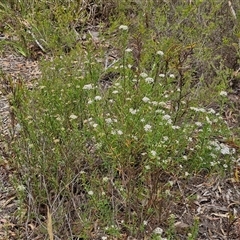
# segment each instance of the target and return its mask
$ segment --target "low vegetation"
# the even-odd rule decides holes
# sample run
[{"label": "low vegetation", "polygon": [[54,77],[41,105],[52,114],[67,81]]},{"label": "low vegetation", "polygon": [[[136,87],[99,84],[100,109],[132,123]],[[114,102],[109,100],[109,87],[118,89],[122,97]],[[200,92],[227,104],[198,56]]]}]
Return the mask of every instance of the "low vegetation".
[{"label": "low vegetation", "polygon": [[[11,166],[16,170],[12,180],[17,192],[19,203],[16,219],[32,229],[27,228],[19,236],[41,235],[43,239],[124,239],[130,236],[140,239],[180,239],[174,228],[174,216],[171,212],[171,203],[181,201],[181,194],[174,186],[174,179],[188,179],[197,174],[207,176],[216,173],[223,176],[230,173],[237,161],[237,149],[233,146],[239,146],[239,134],[236,124],[229,122],[226,113],[230,108],[234,119],[237,105],[229,100],[228,95],[234,92],[233,85],[237,80],[239,68],[240,33],[240,4],[221,0],[169,1],[148,0],[122,1],[69,1],[15,1],[0,2],[1,29],[10,38],[1,42],[1,48],[14,50],[30,59],[38,59],[43,77],[33,82],[31,89],[20,81],[16,82],[10,79],[11,87],[9,97],[12,108],[12,118],[16,123],[13,127],[13,136],[10,143],[12,155]],[[198,231],[198,219],[193,217],[193,224],[182,236],[186,239],[197,239]]]}]

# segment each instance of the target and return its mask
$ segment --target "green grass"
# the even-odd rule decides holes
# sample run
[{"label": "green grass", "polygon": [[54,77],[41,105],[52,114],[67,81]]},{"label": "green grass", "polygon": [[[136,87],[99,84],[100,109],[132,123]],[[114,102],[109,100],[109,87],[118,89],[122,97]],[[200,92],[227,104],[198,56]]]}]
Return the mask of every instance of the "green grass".
[{"label": "green grass", "polygon": [[[12,164],[18,173],[14,176],[14,184],[17,190],[19,202],[19,210],[16,216],[21,222],[33,223],[37,227],[36,232],[46,238],[50,233],[48,222],[51,216],[53,233],[59,239],[94,239],[100,236],[122,239],[124,234],[141,239],[159,239],[159,235],[152,230],[159,224],[164,230],[163,236],[167,239],[178,239],[174,227],[174,221],[167,209],[171,206],[171,202],[180,201],[181,195],[171,184],[170,178],[186,179],[203,172],[225,174],[231,170],[236,158],[236,152],[221,141],[230,141],[236,133],[236,129],[229,127],[223,117],[224,109],[229,100],[223,95],[230,90],[228,81],[236,65],[227,66],[225,62],[229,48],[233,49],[238,62],[239,49],[237,36],[239,30],[237,21],[226,8],[225,1],[197,1],[193,4],[177,2],[161,3],[157,1],[145,1],[120,3],[113,1],[106,3],[98,0],[95,9],[90,0],[80,4],[65,1],[61,3],[50,3],[46,1],[34,1],[26,7],[27,1],[10,1],[13,3],[2,3],[0,7],[1,19],[8,19],[9,23],[5,25],[4,30],[18,36],[21,41],[11,45],[16,49],[25,49],[25,56],[33,56],[28,47],[33,43],[52,56],[52,60],[42,60],[40,64],[43,75],[34,89],[30,90],[21,85],[15,87],[11,102],[21,129],[12,144],[13,157]],[[116,49],[118,53],[117,61],[105,68],[106,52],[110,49]],[[102,89],[100,82],[104,75],[112,72],[117,74],[109,88]],[[187,239],[197,239],[198,221],[196,220],[185,232]],[[84,33],[88,25],[95,25],[99,34],[99,42],[93,42],[90,32]],[[235,9],[239,17],[240,5],[236,4]],[[78,40],[86,33],[84,41]],[[9,16],[14,12],[19,12],[16,16]],[[76,27],[82,29],[76,35]],[[69,52],[64,52],[67,45]],[[50,215],[46,215],[49,208]],[[4,15],[4,9],[8,10]]]}]

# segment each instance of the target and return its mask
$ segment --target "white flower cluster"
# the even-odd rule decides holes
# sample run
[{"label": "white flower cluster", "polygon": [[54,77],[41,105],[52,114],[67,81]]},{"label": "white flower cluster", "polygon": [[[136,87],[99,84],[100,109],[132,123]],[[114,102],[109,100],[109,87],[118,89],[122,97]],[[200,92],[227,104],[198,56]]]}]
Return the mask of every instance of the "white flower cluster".
[{"label": "white flower cluster", "polygon": [[172,124],[171,116],[167,114],[163,116],[162,119],[166,121],[168,124]]},{"label": "white flower cluster", "polygon": [[145,97],[142,98],[142,101],[146,103],[147,102],[151,101],[150,100],[149,98],[145,96]]},{"label": "white flower cluster", "polygon": [[228,95],[226,91],[222,91],[218,94],[221,96],[227,97],[226,96]]},{"label": "white flower cluster", "polygon": [[100,96],[95,96],[95,98],[93,98],[97,101],[101,100],[103,98]]},{"label": "white flower cluster", "polygon": [[162,51],[157,51],[157,55],[162,56],[164,55],[164,52]]},{"label": "white flower cluster", "polygon": [[146,77],[145,80],[145,82],[149,84],[154,82],[154,79],[150,77]]},{"label": "white flower cluster", "polygon": [[124,25],[120,25],[119,28],[120,30],[127,31],[128,30],[128,26]]},{"label": "white flower cluster", "polygon": [[85,90],[89,90],[94,89],[94,85],[92,84],[86,84],[88,85],[84,85],[83,88]]},{"label": "white flower cluster", "polygon": [[123,135],[123,131],[121,130],[112,130],[111,133],[113,135]]},{"label": "white flower cluster", "polygon": [[144,130],[147,132],[151,132],[152,130],[152,126],[148,124],[147,123],[144,127]]},{"label": "white flower cluster", "polygon": [[223,143],[218,142],[220,141],[214,140],[216,141],[210,141],[210,145],[214,147],[215,149],[216,150],[221,152],[221,154],[226,155],[230,155],[235,153],[236,151],[236,149],[235,148],[231,148],[227,145]]},{"label": "white flower cluster", "polygon": [[72,114],[69,116],[69,118],[74,120],[78,118],[76,115]]},{"label": "white flower cluster", "polygon": [[132,115],[134,115],[140,110],[136,109],[130,108],[129,111]]},{"label": "white flower cluster", "polygon": [[190,109],[196,112],[200,112],[204,113],[207,111],[203,108],[191,107],[190,108]]}]

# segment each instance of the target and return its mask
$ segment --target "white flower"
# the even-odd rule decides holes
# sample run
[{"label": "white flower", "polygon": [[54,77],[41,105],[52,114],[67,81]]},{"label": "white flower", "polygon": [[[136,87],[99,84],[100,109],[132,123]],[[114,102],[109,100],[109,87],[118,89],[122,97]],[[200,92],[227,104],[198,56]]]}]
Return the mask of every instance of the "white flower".
[{"label": "white flower", "polygon": [[88,191],[88,194],[92,196],[94,194],[93,191],[89,190],[91,191]]},{"label": "white flower", "polygon": [[121,86],[119,82],[117,82],[113,84],[115,85],[113,86],[120,87]]},{"label": "white flower", "polygon": [[111,118],[107,118],[106,120],[105,118],[105,122],[109,124],[111,124],[113,122]]},{"label": "white flower", "polygon": [[226,91],[222,91],[218,94],[221,96],[227,96],[227,92]]},{"label": "white flower", "polygon": [[143,72],[139,74],[141,75],[140,76],[143,78],[145,78],[149,76],[145,73]]},{"label": "white flower", "polygon": [[128,48],[124,51],[127,52],[132,52],[132,49]]},{"label": "white flower", "polygon": [[102,97],[100,96],[95,96],[94,100],[95,99],[97,101],[102,99]]},{"label": "white flower", "polygon": [[165,142],[169,140],[169,137],[167,136],[163,136],[163,141]]},{"label": "white flower", "polygon": [[134,115],[139,111],[136,109],[130,108],[129,111],[129,112]]},{"label": "white flower", "polygon": [[165,77],[165,74],[159,74],[159,77]]},{"label": "white flower", "polygon": [[146,170],[150,170],[151,167],[148,165],[146,165],[145,168]]},{"label": "white flower", "polygon": [[148,124],[147,123],[144,127],[144,130],[147,132],[151,132],[152,130],[152,126]]},{"label": "white flower", "polygon": [[162,235],[163,231],[163,229],[159,227],[158,227],[154,229],[153,232],[155,234]]},{"label": "white flower", "polygon": [[171,119],[170,115],[167,114],[162,117],[164,121],[165,120],[170,120]]},{"label": "white flower", "polygon": [[163,56],[164,54],[164,52],[162,51],[157,51],[157,55]]},{"label": "white flower", "polygon": [[207,111],[203,108],[199,108],[199,110],[198,108],[199,112],[205,113]]},{"label": "white flower", "polygon": [[124,25],[120,25],[119,28],[120,30],[127,31],[128,30],[128,26]]},{"label": "white flower", "polygon": [[221,150],[220,150],[223,155],[229,155],[230,154],[230,150],[228,146],[224,144],[220,144]]},{"label": "white flower", "polygon": [[121,130],[117,130],[117,134],[120,135],[124,134],[123,133]]},{"label": "white flower", "polygon": [[77,116],[73,114],[72,113],[69,117],[69,118],[75,120],[73,119],[77,119]]},{"label": "white flower", "polygon": [[107,236],[102,236],[101,239],[103,240],[107,240]]},{"label": "white flower", "polygon": [[18,185],[17,188],[17,190],[21,192],[25,191],[25,186],[23,185]]},{"label": "white flower", "polygon": [[172,180],[168,181],[169,185],[172,187],[174,185],[174,181],[170,181]]},{"label": "white flower", "polygon": [[153,157],[155,157],[157,153],[155,152],[157,151],[151,150],[150,152]]},{"label": "white flower", "polygon": [[144,220],[143,223],[143,224],[145,227],[148,223],[148,221]]},{"label": "white flower", "polygon": [[94,128],[95,128],[99,125],[97,123],[93,123],[92,126]]},{"label": "white flower", "polygon": [[206,119],[207,121],[211,126],[212,122],[206,115]]},{"label": "white flower", "polygon": [[150,103],[154,106],[157,106],[158,104],[158,102],[157,101],[153,101]]},{"label": "white flower", "polygon": [[89,99],[87,103],[89,105],[93,103],[93,100]]},{"label": "white flower", "polygon": [[115,90],[111,93],[116,94],[120,91],[116,90]]},{"label": "white flower", "polygon": [[136,141],[138,141],[138,137],[134,135],[132,135],[132,138]]},{"label": "white flower", "polygon": [[211,167],[212,166],[214,166],[218,163],[214,162],[210,162]]},{"label": "white flower", "polygon": [[56,138],[56,140],[54,137],[53,142],[56,144],[60,142],[60,139]]},{"label": "white flower", "polygon": [[213,109],[211,107],[208,111],[208,113],[216,114],[215,113],[217,112]]},{"label": "white flower", "polygon": [[144,102],[149,102],[151,100],[147,97],[143,97],[142,100]]},{"label": "white flower", "polygon": [[109,178],[107,177],[103,177],[103,182],[108,182]]},{"label": "white flower", "polygon": [[169,77],[171,78],[175,78],[175,75],[174,74],[170,74]]},{"label": "white flower", "polygon": [[220,150],[220,146],[218,142],[216,141],[210,141],[209,143],[210,145],[215,147],[215,150]]},{"label": "white flower", "polygon": [[150,77],[146,77],[148,78],[145,78],[145,82],[148,83],[149,83],[149,84],[154,82],[154,79]]},{"label": "white flower", "polygon": [[92,122],[93,118],[91,117],[83,121],[86,122],[90,122],[88,123]]},{"label": "white flower", "polygon": [[92,84],[86,84],[88,85],[84,85],[83,88],[85,90],[89,90],[94,88]]},{"label": "white flower", "polygon": [[166,121],[168,122],[166,123],[171,125],[172,124],[172,120],[170,119],[169,119]]},{"label": "white flower", "polygon": [[213,153],[210,153],[210,156],[215,159],[216,157],[217,159],[217,155]]},{"label": "white flower", "polygon": [[196,112],[200,112],[204,113],[207,111],[203,108],[190,107],[190,109]]},{"label": "white flower", "polygon": [[165,111],[161,109],[158,109],[154,112],[164,114],[165,112]]},{"label": "white flower", "polygon": [[195,125],[199,127],[202,127],[202,123],[200,122],[195,122]]},{"label": "white flower", "polygon": [[160,101],[162,102],[159,102],[159,105],[167,109],[169,109],[168,104],[169,103],[164,102]]}]

